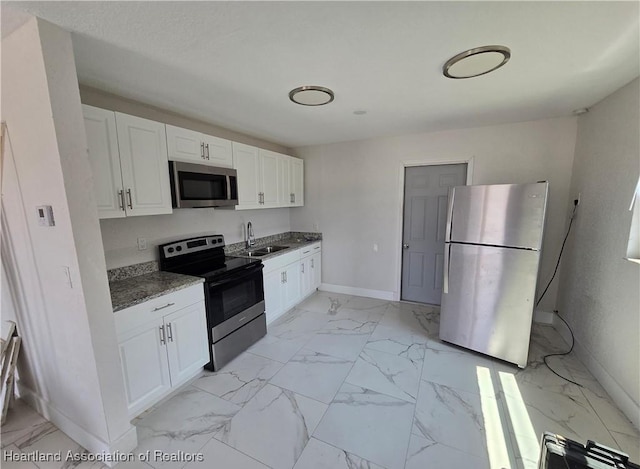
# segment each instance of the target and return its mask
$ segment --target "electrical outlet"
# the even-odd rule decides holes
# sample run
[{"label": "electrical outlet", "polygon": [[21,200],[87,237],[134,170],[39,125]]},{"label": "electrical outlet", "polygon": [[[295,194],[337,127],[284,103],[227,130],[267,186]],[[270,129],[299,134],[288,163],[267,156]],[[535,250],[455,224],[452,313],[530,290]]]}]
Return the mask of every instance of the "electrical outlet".
[{"label": "electrical outlet", "polygon": [[319,232],[319,224],[317,221],[313,223],[313,230],[317,232],[318,230]]},{"label": "electrical outlet", "polygon": [[138,250],[146,250],[147,248],[147,239],[143,237],[138,237],[137,240]]}]

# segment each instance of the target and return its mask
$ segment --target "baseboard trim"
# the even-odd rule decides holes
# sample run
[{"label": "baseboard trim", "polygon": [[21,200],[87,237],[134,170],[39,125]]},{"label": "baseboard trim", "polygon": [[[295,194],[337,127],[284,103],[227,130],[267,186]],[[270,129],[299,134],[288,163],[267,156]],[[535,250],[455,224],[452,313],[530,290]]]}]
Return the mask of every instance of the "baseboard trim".
[{"label": "baseboard trim", "polygon": [[[136,427],[132,426],[122,435],[110,443],[104,441],[75,423],[36,393],[18,381],[18,389],[20,397],[27,403],[69,437],[92,453],[128,453],[138,446],[137,432]],[[110,468],[117,463],[117,461],[110,464],[105,462]]]},{"label": "baseboard trim", "polygon": [[[581,344],[577,339],[574,343],[574,351],[576,356],[598,381],[625,416],[632,422],[636,429],[640,429],[640,407],[615,380],[591,353],[588,349]],[[553,326],[567,343],[571,344],[571,335],[567,327],[561,320],[557,320],[554,316]]]},{"label": "baseboard trim", "polygon": [[394,292],[375,290],[353,287],[337,285],[322,283],[319,288],[319,290],[328,292],[346,294],[355,296],[359,296],[392,301],[394,300]]},{"label": "baseboard trim", "polygon": [[553,325],[554,323],[554,314],[555,313],[541,310],[534,310],[533,319],[534,322],[542,324]]}]

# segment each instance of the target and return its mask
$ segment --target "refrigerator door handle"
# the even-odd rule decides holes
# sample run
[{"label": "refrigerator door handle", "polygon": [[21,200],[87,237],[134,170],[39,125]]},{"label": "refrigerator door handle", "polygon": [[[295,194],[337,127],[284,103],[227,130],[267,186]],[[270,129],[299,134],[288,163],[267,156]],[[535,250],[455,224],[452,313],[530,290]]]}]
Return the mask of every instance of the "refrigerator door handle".
[{"label": "refrigerator door handle", "polygon": [[449,242],[451,239],[452,220],[453,214],[453,208],[455,192],[455,187],[450,187],[449,190],[448,202],[447,217],[445,236],[445,242]]},{"label": "refrigerator door handle", "polygon": [[450,259],[450,252],[451,246],[449,243],[445,243],[443,268],[444,272],[443,285],[443,294],[448,294],[449,279]]}]

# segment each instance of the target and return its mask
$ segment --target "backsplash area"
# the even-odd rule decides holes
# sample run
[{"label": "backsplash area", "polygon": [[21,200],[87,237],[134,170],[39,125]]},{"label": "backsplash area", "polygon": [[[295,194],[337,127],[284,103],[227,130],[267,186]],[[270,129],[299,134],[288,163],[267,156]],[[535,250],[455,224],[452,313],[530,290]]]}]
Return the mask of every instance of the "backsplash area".
[{"label": "backsplash area", "polygon": [[[213,234],[223,234],[228,245],[244,242],[244,232],[247,222],[251,221],[256,238],[290,232],[289,208],[237,211],[229,209],[219,209],[203,208],[201,209],[177,209],[170,215],[145,216],[100,220],[107,269],[110,269],[158,260],[157,246],[175,240]],[[145,238],[147,246],[145,250],[138,250],[138,238]]]}]

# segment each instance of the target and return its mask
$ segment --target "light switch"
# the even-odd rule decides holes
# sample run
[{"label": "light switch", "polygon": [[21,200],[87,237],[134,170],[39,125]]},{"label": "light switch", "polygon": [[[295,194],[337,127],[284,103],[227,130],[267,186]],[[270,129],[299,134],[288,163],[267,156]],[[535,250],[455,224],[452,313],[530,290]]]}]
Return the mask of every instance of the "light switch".
[{"label": "light switch", "polygon": [[55,226],[55,222],[53,214],[52,206],[47,205],[37,207],[38,225],[43,226]]}]

